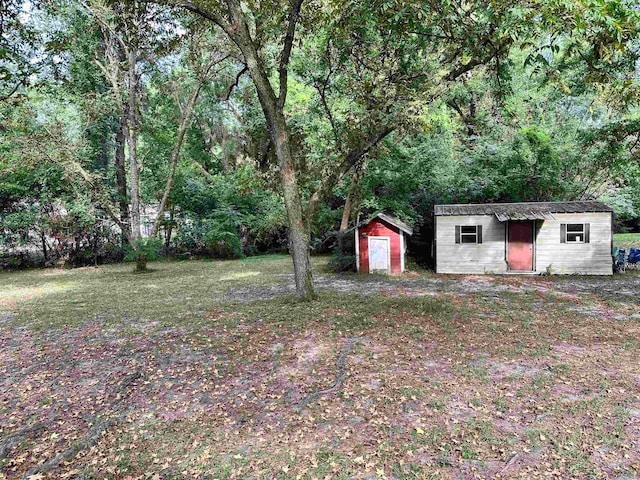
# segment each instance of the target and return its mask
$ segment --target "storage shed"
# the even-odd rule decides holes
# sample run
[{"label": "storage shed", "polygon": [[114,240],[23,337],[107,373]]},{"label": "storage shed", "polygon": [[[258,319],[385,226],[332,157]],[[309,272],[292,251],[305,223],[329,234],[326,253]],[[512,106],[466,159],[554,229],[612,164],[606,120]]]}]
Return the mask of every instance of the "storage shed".
[{"label": "storage shed", "polygon": [[574,202],[548,202],[436,205],[434,209],[435,221],[434,241],[436,273],[478,274],[487,273],[539,273],[609,275],[613,273],[612,259],[613,237],[613,210],[603,203],[594,201],[578,201]]},{"label": "storage shed", "polygon": [[412,235],[412,228],[393,216],[382,213],[378,213],[368,220],[357,225],[355,231],[356,264],[358,272],[396,274],[402,273],[405,269],[406,235]]}]

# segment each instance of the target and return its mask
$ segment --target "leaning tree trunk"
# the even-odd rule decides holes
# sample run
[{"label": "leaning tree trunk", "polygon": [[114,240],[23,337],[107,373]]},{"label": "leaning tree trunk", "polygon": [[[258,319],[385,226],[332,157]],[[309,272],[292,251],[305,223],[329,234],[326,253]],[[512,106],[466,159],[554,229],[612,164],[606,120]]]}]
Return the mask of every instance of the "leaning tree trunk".
[{"label": "leaning tree trunk", "polygon": [[299,186],[289,138],[289,134],[284,114],[284,97],[279,98],[275,95],[265,71],[261,68],[257,53],[248,33],[248,28],[244,23],[240,30],[245,33],[238,38],[237,44],[243,52],[249,73],[255,86],[261,106],[263,111],[279,165],[285,206],[287,213],[289,232],[289,247],[293,262],[297,296],[302,299],[309,300],[316,298],[313,282],[310,257],[310,218],[305,219],[303,212],[302,196]]},{"label": "leaning tree trunk", "polygon": [[345,255],[345,246],[344,246],[347,229],[348,229],[352,211],[354,206],[357,208],[359,196],[358,193],[359,186],[366,169],[366,163],[357,167],[356,167],[351,177],[349,188],[348,190],[337,238],[337,247],[338,255],[343,256]]},{"label": "leaning tree trunk", "polygon": [[345,245],[344,247],[346,232],[349,225],[349,221],[351,216],[352,204],[352,197],[354,193],[356,182],[355,173],[352,178],[350,187],[346,198],[340,225],[337,237],[337,253],[340,257],[345,256]]}]

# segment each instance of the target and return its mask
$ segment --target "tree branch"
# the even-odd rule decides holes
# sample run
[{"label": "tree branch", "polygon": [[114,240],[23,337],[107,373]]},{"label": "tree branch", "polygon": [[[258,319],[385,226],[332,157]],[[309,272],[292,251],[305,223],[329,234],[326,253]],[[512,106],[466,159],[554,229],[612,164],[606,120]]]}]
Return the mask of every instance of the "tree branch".
[{"label": "tree branch", "polygon": [[462,75],[472,70],[476,67],[484,64],[490,61],[492,58],[497,57],[503,53],[510,43],[512,41],[507,38],[503,38],[498,43],[498,45],[491,49],[489,53],[483,56],[478,56],[474,57],[468,62],[449,72],[444,78],[449,81],[453,81]]},{"label": "tree branch", "polygon": [[210,21],[214,23],[224,30],[233,40],[234,38],[234,32],[231,23],[215,12],[205,8],[200,5],[196,5],[194,2],[186,0],[140,0],[141,3],[152,3],[172,7],[182,8]]},{"label": "tree branch", "polygon": [[284,105],[286,100],[287,90],[288,68],[295,35],[296,26],[302,4],[304,0],[293,0],[293,1],[289,15],[289,22],[285,38],[279,66],[279,82],[278,105],[281,109]]},{"label": "tree branch", "polygon": [[162,197],[159,205],[157,215],[151,232],[150,237],[155,237],[158,233],[175,176],[175,172],[187,129],[191,121],[192,116],[202,88],[208,77],[207,76],[211,68],[222,60],[218,60],[210,63],[198,83],[191,97],[183,109],[181,107],[181,116],[175,145],[171,154],[169,172]]},{"label": "tree branch", "polygon": [[320,203],[328,197],[340,180],[348,171],[362,160],[368,152],[394,131],[396,127],[384,127],[383,129],[370,135],[369,139],[361,146],[349,152],[338,167],[332,170],[328,177],[327,176],[320,186],[312,195],[306,209],[306,214],[307,218],[314,218]]},{"label": "tree branch", "polygon": [[28,76],[26,76],[20,80],[8,94],[3,95],[0,99],[0,103],[4,102],[13,96],[18,90],[26,81],[28,78]]},{"label": "tree branch", "polygon": [[248,70],[248,68],[246,64],[244,64],[243,67],[238,73],[235,78],[235,80],[229,87],[225,95],[224,101],[228,101],[229,100],[232,93],[234,89],[238,86],[240,79]]}]

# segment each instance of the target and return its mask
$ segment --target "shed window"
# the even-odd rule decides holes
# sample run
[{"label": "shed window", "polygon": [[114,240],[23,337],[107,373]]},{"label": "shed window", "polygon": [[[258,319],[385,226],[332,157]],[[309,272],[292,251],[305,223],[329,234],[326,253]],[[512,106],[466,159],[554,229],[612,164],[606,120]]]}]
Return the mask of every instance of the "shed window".
[{"label": "shed window", "polygon": [[561,224],[561,243],[590,243],[590,223],[571,223],[569,224]]},{"label": "shed window", "polygon": [[455,239],[456,243],[469,244],[482,244],[482,225],[463,225],[461,226],[455,226]]}]

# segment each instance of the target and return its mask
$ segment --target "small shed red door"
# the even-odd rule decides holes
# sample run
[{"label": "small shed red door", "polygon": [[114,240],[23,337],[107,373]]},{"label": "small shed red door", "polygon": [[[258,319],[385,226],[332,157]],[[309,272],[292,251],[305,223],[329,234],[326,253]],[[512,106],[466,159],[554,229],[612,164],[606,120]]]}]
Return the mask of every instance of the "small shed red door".
[{"label": "small shed red door", "polygon": [[523,271],[533,271],[533,231],[532,222],[528,221],[524,222],[510,221],[508,227],[508,264],[510,270]]}]

